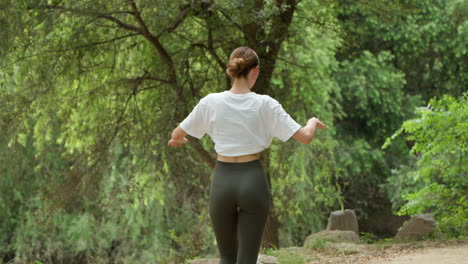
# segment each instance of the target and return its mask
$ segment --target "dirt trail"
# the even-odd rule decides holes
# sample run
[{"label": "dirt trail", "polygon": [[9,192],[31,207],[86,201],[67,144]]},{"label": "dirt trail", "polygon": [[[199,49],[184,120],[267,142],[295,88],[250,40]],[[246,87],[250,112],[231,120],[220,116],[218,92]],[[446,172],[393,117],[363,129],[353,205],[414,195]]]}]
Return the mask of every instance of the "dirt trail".
[{"label": "dirt trail", "polygon": [[330,253],[314,251],[314,254],[310,256],[312,260],[305,263],[310,264],[468,264],[468,240],[446,240],[444,241],[424,241],[408,243],[398,243],[377,245],[379,244],[364,246],[363,250],[358,251],[354,254],[338,254],[335,252]]},{"label": "dirt trail", "polygon": [[420,249],[416,251],[406,254],[378,260],[372,260],[365,264],[418,264],[422,263],[429,264],[468,264],[468,244],[447,248],[430,248]]}]

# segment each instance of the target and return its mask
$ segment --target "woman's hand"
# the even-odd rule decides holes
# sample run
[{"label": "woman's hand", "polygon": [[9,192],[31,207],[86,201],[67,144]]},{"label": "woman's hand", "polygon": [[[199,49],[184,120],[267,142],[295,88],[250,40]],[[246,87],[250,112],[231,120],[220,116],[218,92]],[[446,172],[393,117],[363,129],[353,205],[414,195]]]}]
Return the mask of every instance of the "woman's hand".
[{"label": "woman's hand", "polygon": [[174,147],[179,147],[188,142],[188,139],[184,137],[185,138],[179,139],[171,139],[168,141],[168,145]]},{"label": "woman's hand", "polygon": [[314,117],[310,119],[309,119],[305,127],[303,127],[296,132],[293,136],[295,139],[304,144],[310,144],[310,143],[314,137],[316,128],[321,129],[325,129],[326,125],[321,122],[318,118]]},{"label": "woman's hand", "polygon": [[168,142],[168,146],[177,147],[179,147],[188,142],[188,139],[184,137],[188,134],[178,126],[178,127],[175,128],[171,135],[171,139]]},{"label": "woman's hand", "polygon": [[307,123],[307,124],[312,123],[312,124],[315,123],[315,124],[318,129],[326,129],[326,125],[317,118],[316,117],[312,117],[314,118],[309,119]]}]

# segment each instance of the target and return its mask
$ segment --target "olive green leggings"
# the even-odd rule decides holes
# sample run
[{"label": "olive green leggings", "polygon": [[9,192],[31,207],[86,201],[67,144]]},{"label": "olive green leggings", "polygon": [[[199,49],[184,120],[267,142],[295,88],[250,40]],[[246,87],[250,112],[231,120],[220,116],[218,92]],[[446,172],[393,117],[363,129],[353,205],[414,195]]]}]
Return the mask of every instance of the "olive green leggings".
[{"label": "olive green leggings", "polygon": [[266,175],[260,160],[254,160],[249,162],[235,163],[216,161],[213,177],[210,189],[209,202],[209,213],[218,246],[220,257],[220,264],[256,264],[257,258],[260,248],[263,233],[270,209],[271,201],[271,195]]}]

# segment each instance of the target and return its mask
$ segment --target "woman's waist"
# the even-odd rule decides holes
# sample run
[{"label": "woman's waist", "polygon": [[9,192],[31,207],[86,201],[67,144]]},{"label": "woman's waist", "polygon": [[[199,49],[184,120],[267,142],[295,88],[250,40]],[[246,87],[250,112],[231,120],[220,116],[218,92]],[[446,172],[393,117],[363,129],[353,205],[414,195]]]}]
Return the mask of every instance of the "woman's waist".
[{"label": "woman's waist", "polygon": [[235,156],[226,156],[219,154],[217,156],[217,160],[224,162],[229,162],[236,163],[247,162],[260,159],[260,152],[256,153],[250,154]]}]

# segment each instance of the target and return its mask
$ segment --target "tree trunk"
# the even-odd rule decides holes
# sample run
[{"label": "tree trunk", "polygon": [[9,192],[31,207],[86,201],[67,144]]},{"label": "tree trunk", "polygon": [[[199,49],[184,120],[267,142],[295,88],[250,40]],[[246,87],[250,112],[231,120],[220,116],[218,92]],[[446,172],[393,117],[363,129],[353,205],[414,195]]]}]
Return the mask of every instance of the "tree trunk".
[{"label": "tree trunk", "polygon": [[271,247],[278,248],[279,246],[279,235],[278,231],[279,227],[279,223],[277,214],[273,204],[273,197],[271,179],[271,174],[269,173],[270,155],[270,150],[266,149],[262,154],[261,160],[262,160],[264,168],[266,172],[270,192],[272,196],[271,203],[271,207],[270,211],[265,228],[262,241],[262,248],[273,248]]},{"label": "tree trunk", "polygon": [[262,248],[279,248],[279,232],[278,234],[279,227],[279,223],[277,215],[275,209],[272,204],[265,229],[264,232],[262,242]]}]

